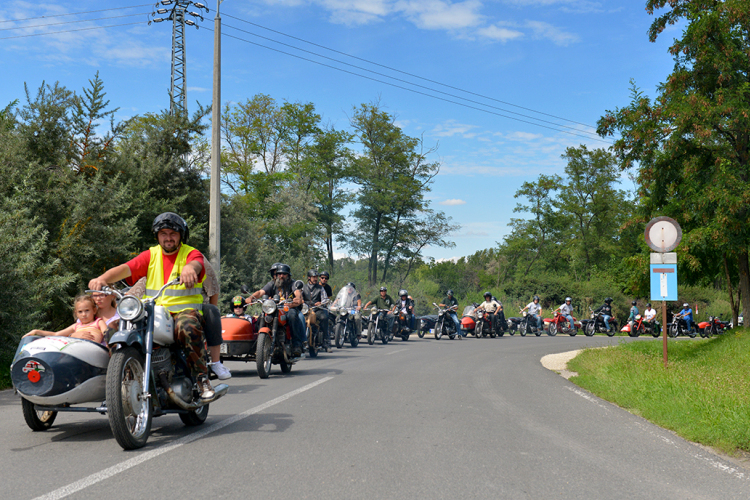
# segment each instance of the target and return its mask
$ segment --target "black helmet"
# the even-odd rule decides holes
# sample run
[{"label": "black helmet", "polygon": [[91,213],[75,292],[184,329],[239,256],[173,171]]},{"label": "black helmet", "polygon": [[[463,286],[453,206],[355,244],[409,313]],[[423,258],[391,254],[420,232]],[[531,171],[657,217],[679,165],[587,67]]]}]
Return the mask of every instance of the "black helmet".
[{"label": "black helmet", "polygon": [[280,263],[276,268],[276,273],[284,273],[290,276],[291,276],[291,270],[290,266],[286,264]]},{"label": "black helmet", "polygon": [[565,302],[570,302],[572,301],[571,297],[566,297],[565,300]]},{"label": "black helmet", "polygon": [[272,278],[275,278],[275,275],[279,266],[282,265],[281,263],[277,262],[273,264],[270,269],[269,272]]},{"label": "black helmet", "polygon": [[356,290],[356,287],[354,283],[353,282],[349,282],[348,281],[347,286],[350,286]]},{"label": "black helmet", "polygon": [[636,302],[637,303],[634,299],[631,303],[632,306],[636,306]]},{"label": "black helmet", "polygon": [[453,296],[453,291],[449,289],[447,292],[447,296]]},{"label": "black helmet", "polygon": [[649,308],[651,308],[651,303],[647,303],[646,307]]},{"label": "black helmet", "polygon": [[408,293],[406,289],[401,289],[399,292],[399,297],[408,296]]},{"label": "black helmet", "polygon": [[534,295],[533,298],[534,301],[539,301],[540,299],[538,295]]},{"label": "black helmet", "polygon": [[308,277],[318,277],[319,275],[317,271],[313,269],[310,269],[307,274]]},{"label": "black helmet", "polygon": [[609,304],[614,300],[610,297],[608,297],[604,299],[604,302],[608,304]]},{"label": "black helmet", "polygon": [[382,291],[386,291],[387,293],[387,287],[383,286],[381,287],[380,288],[381,293]]},{"label": "black helmet", "polygon": [[187,243],[189,235],[189,229],[185,220],[178,215],[172,212],[164,212],[155,218],[152,224],[152,231],[155,237],[161,229],[170,229],[180,233],[182,243]]},{"label": "black helmet", "polygon": [[320,277],[330,278],[330,274],[326,271],[324,271],[319,274]]},{"label": "black helmet", "polygon": [[492,295],[491,292],[487,291],[484,294],[484,298],[490,297],[491,299]]}]

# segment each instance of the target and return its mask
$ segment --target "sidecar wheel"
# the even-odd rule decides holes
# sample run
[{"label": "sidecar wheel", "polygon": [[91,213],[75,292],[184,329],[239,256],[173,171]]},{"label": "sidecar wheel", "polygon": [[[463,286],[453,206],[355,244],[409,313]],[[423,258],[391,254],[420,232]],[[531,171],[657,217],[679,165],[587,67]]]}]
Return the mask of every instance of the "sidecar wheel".
[{"label": "sidecar wheel", "polygon": [[199,408],[188,413],[180,413],[179,416],[182,422],[187,426],[195,426],[202,425],[207,418],[209,410],[209,405],[206,405]]},{"label": "sidecar wheel", "polygon": [[258,375],[261,379],[267,379],[270,374],[272,363],[272,359],[273,347],[271,339],[267,333],[264,332],[259,334],[257,341],[256,354],[256,367]]},{"label": "sidecar wheel", "polygon": [[140,399],[143,389],[144,366],[140,352],[131,347],[127,347],[113,353],[107,369],[106,389],[107,411],[111,429],[115,438],[122,448],[127,450],[141,448],[146,444],[150,431],[152,420],[152,409],[150,401]]},{"label": "sidecar wheel", "polygon": [[45,431],[51,427],[57,415],[58,411],[39,411],[34,408],[34,404],[23,398],[21,398],[23,415],[26,422],[32,431]]}]

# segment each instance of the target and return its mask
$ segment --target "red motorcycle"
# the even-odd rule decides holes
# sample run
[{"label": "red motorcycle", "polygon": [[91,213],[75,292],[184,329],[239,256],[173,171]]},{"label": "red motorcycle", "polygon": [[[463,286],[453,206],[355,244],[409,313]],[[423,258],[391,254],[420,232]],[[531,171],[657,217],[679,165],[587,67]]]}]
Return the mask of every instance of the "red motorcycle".
[{"label": "red motorcycle", "polygon": [[708,320],[697,324],[697,326],[700,336],[707,339],[713,335],[723,334],[725,330],[731,329],[731,323],[720,320],[718,317],[710,316]]},{"label": "red motorcycle", "polygon": [[574,324],[572,326],[567,318],[558,311],[556,310],[553,318],[544,320],[548,325],[548,335],[555,336],[558,332],[562,333],[566,333],[574,337],[577,333],[577,328],[581,328],[581,324],[573,317]]},{"label": "red motorcycle", "polygon": [[627,325],[623,327],[623,331],[626,331],[630,337],[637,337],[643,334],[651,334],[654,338],[658,338],[660,335],[660,330],[656,322],[651,323],[646,321],[640,314],[635,316],[635,320],[632,325]]}]

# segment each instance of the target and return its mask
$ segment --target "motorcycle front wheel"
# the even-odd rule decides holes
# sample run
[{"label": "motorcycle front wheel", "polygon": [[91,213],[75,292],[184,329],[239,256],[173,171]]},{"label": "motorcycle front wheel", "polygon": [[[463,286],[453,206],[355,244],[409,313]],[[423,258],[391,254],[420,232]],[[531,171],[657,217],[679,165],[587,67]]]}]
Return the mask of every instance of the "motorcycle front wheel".
[{"label": "motorcycle front wheel", "polygon": [[45,431],[51,427],[57,415],[58,411],[38,411],[34,408],[34,404],[23,398],[21,398],[23,415],[25,421],[32,431]]},{"label": "motorcycle front wheel", "polygon": [[435,325],[434,333],[434,336],[435,340],[439,340],[442,338],[443,334],[443,320],[442,320]]},{"label": "motorcycle front wheel", "polygon": [[317,333],[313,334],[310,329],[308,339],[308,353],[311,359],[317,357],[318,352],[317,343]]},{"label": "motorcycle front wheel", "polygon": [[423,320],[420,320],[418,331],[418,336],[420,339],[424,338],[425,332],[425,325]]},{"label": "motorcycle front wheel", "polygon": [[481,338],[483,335],[483,320],[480,319],[477,323],[475,328],[475,332],[476,338]]},{"label": "motorcycle front wheel", "polygon": [[131,347],[126,347],[113,353],[108,366],[106,384],[107,413],[111,429],[115,438],[122,448],[127,450],[140,448],[145,445],[149,436],[152,420],[152,411],[150,399],[142,400],[144,367],[140,352]]},{"label": "motorcycle front wheel", "polygon": [[584,329],[584,333],[585,335],[590,337],[594,335],[595,333],[595,326],[593,322],[594,321],[587,323]]},{"label": "motorcycle front wheel", "polygon": [[557,327],[556,323],[553,322],[549,324],[548,331],[548,335],[551,336],[556,336],[557,332]]},{"label": "motorcycle front wheel", "polygon": [[375,326],[375,322],[371,321],[368,326],[368,328],[367,341],[369,345],[373,345],[374,344],[376,327]]},{"label": "motorcycle front wheel", "polygon": [[267,379],[270,374],[272,363],[272,356],[273,348],[272,341],[268,334],[264,332],[259,334],[257,341],[256,354],[256,367],[258,375],[261,379]]},{"label": "motorcycle front wheel", "polygon": [[672,324],[668,329],[667,333],[669,337],[674,338],[675,338],[679,335],[678,327],[676,324]]},{"label": "motorcycle front wheel", "polygon": [[338,349],[342,348],[344,344],[345,325],[342,323],[337,323],[335,329],[335,344]]},{"label": "motorcycle front wheel", "polygon": [[630,331],[628,332],[628,336],[632,337],[634,338],[639,336],[637,329],[635,327],[631,327]]}]

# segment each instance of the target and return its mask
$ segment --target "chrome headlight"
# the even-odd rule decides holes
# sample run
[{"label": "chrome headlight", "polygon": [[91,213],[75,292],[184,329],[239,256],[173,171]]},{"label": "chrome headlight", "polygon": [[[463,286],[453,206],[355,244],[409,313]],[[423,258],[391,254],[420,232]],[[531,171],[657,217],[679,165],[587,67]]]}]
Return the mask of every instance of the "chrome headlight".
[{"label": "chrome headlight", "polygon": [[117,312],[121,319],[128,321],[132,321],[138,318],[141,314],[143,310],[143,304],[139,299],[133,296],[125,296],[120,302],[117,307]]},{"label": "chrome headlight", "polygon": [[347,315],[347,310],[344,308],[343,307],[340,311],[340,314],[342,317]]},{"label": "chrome headlight", "polygon": [[303,303],[301,311],[303,315],[306,315],[309,311],[310,309],[308,305],[309,304]]},{"label": "chrome headlight", "polygon": [[484,315],[484,311],[478,311],[477,314],[478,318],[482,319]]},{"label": "chrome headlight", "polygon": [[266,314],[272,314],[277,310],[277,306],[275,302],[271,299],[266,299],[262,304],[262,311]]}]

